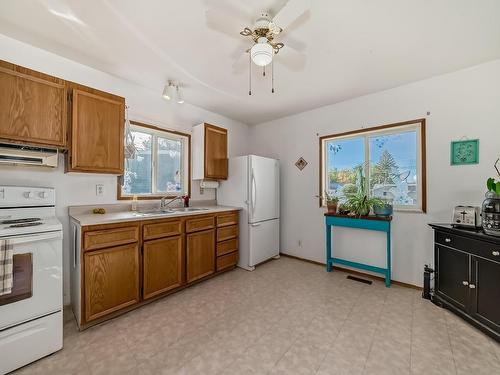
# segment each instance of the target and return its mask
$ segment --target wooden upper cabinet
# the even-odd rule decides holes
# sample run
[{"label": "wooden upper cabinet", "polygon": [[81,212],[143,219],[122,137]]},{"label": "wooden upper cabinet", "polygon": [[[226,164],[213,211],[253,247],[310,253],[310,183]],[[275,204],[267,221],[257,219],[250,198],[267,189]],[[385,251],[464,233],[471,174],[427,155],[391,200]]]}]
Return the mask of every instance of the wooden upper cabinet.
[{"label": "wooden upper cabinet", "polygon": [[80,172],[122,174],[124,166],[124,118],[125,102],[124,98],[71,83],[71,148],[66,165],[67,172]]},{"label": "wooden upper cabinet", "polygon": [[61,148],[65,148],[67,143],[67,92],[64,80],[25,68],[0,60],[0,139],[9,141]]},{"label": "wooden upper cabinet", "polygon": [[227,129],[205,123],[193,127],[193,136],[192,140],[193,150],[193,179],[224,180],[228,178],[228,133]]}]

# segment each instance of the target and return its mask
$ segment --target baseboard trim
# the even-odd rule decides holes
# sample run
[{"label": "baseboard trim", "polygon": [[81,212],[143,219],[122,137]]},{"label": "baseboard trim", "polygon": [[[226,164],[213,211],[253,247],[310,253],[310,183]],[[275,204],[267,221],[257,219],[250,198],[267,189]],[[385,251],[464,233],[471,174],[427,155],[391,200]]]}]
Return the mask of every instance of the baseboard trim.
[{"label": "baseboard trim", "polygon": [[[345,267],[333,266],[333,270],[334,269],[356,275],[366,277],[376,280],[385,282],[385,278],[360,271],[350,269]],[[284,253],[279,254],[283,256],[313,264],[322,266],[326,266],[326,263],[319,262],[304,258]],[[418,290],[423,290],[423,288],[412,284],[396,281],[391,279],[391,284],[393,284],[413,289]]]}]

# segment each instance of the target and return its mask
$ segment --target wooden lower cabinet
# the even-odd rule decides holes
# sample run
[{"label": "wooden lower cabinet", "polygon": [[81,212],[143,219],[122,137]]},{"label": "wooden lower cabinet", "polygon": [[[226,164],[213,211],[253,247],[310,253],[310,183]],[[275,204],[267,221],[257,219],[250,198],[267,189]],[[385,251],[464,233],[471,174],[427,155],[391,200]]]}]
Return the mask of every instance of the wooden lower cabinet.
[{"label": "wooden lower cabinet", "polygon": [[99,250],[84,252],[84,283],[85,321],[88,322],[129,306],[138,303],[140,299],[140,285],[139,281],[140,259],[139,248],[137,244],[129,244],[131,245],[120,246]]},{"label": "wooden lower cabinet", "polygon": [[158,298],[179,290],[197,281],[236,266],[238,259],[238,227],[232,224],[237,217],[233,212],[230,219],[219,220],[217,215],[204,214],[168,219],[160,219],[88,226],[75,230],[78,235],[72,243],[74,254],[82,254],[75,258],[74,268],[81,271],[72,276],[72,296],[81,296],[73,306],[80,329],[84,329]]},{"label": "wooden lower cabinet", "polygon": [[215,232],[214,228],[209,230],[187,234],[186,237],[187,276],[187,282],[189,283],[214,273],[215,271]]},{"label": "wooden lower cabinet", "polygon": [[169,237],[145,242],[143,246],[143,298],[147,299],[168,291],[179,287],[183,285],[185,277],[184,267],[183,244],[182,236]]}]

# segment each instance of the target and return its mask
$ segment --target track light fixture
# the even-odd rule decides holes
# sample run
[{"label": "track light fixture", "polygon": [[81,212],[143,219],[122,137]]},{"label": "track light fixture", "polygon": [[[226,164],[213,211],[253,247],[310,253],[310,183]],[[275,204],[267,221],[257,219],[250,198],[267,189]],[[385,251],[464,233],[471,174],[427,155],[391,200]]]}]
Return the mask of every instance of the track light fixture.
[{"label": "track light fixture", "polygon": [[166,100],[170,101],[171,100],[176,102],[179,104],[183,104],[184,102],[184,97],[181,86],[179,84],[169,80],[167,85],[165,85],[162,95],[162,97]]}]

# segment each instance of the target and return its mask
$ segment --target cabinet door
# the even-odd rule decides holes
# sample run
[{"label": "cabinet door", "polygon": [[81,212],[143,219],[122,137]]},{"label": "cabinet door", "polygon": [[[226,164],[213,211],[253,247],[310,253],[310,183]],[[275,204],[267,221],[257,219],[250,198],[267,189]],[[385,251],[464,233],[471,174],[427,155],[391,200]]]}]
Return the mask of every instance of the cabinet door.
[{"label": "cabinet door", "polygon": [[500,333],[500,263],[498,263],[481,258],[472,257],[472,278],[470,292],[471,290],[471,313],[475,318]]},{"label": "cabinet door", "polygon": [[184,262],[183,255],[182,236],[177,236],[173,237],[165,238],[145,242],[143,246],[143,257],[144,271],[143,278],[144,282],[143,287],[143,297],[147,299],[175,288],[179,287],[183,284],[184,276]]},{"label": "cabinet door", "polygon": [[74,88],[72,96],[72,123],[71,160],[68,171],[120,174],[123,173],[124,161],[124,99],[114,99]]},{"label": "cabinet door", "polygon": [[227,179],[228,175],[228,162],[227,139],[227,129],[222,128],[207,124],[205,124],[205,146],[204,144],[205,152],[205,159],[204,163],[205,173],[205,178],[212,179]]},{"label": "cabinet door", "polygon": [[87,252],[84,255],[84,286],[85,318],[86,322],[96,319],[121,309],[139,302],[139,249],[136,243],[128,245]]},{"label": "cabinet door", "polygon": [[66,88],[63,80],[11,64],[0,61],[0,138],[12,141],[18,141],[35,144],[62,147],[66,147],[66,127],[67,123],[66,108]]},{"label": "cabinet door", "polygon": [[215,269],[215,229],[205,231],[192,233],[186,235],[187,249],[187,283],[191,282],[214,273]]},{"label": "cabinet door", "polygon": [[469,289],[468,285],[469,279],[469,254],[457,250],[439,245],[435,245],[435,261],[436,267],[435,284],[436,294],[457,307],[465,311],[469,294]]}]

